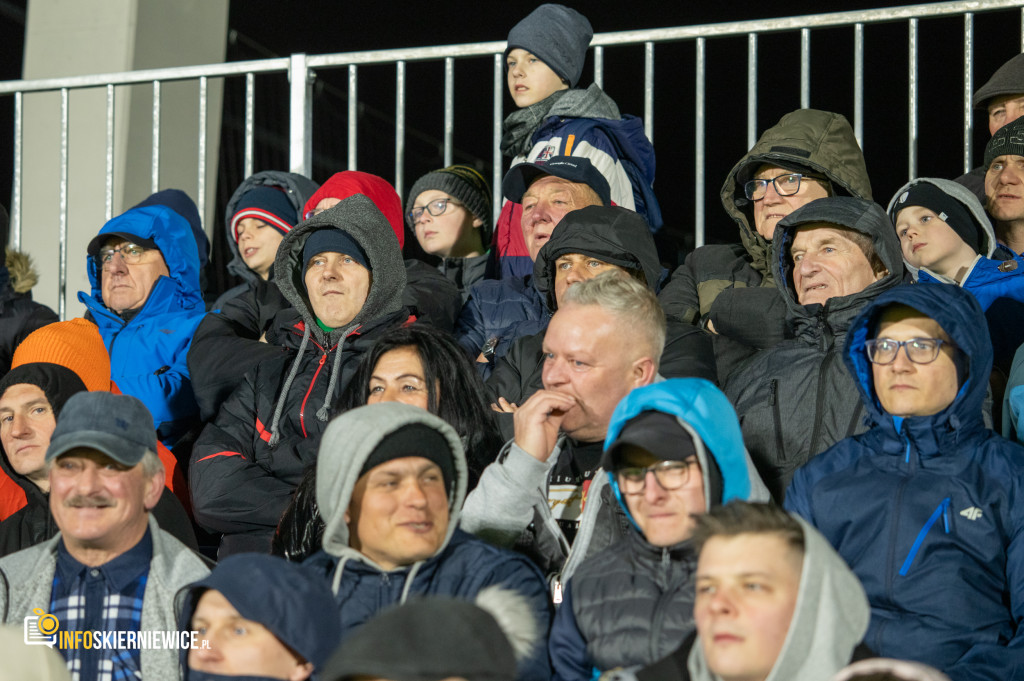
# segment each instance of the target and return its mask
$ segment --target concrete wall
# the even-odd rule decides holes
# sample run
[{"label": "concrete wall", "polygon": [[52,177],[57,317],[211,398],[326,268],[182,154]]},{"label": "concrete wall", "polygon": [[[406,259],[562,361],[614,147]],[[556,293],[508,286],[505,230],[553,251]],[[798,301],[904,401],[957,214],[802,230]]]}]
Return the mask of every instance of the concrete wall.
[{"label": "concrete wall", "polygon": [[[223,62],[226,45],[229,0],[29,0],[23,78],[29,79],[126,71]],[[60,93],[25,95],[24,121],[21,249],[32,255],[41,279],[33,291],[35,299],[57,310],[59,305],[60,143]],[[69,98],[68,269],[65,319],[83,314],[76,292],[90,290],[86,273],[86,246],[106,220],[106,88],[72,91]],[[153,87],[149,85],[115,87],[112,215],[118,214],[151,194]],[[198,202],[197,187],[199,111],[198,82],[162,83],[159,189],[180,188]],[[221,81],[210,79],[207,111],[206,210],[204,225],[212,227],[221,116]]]}]

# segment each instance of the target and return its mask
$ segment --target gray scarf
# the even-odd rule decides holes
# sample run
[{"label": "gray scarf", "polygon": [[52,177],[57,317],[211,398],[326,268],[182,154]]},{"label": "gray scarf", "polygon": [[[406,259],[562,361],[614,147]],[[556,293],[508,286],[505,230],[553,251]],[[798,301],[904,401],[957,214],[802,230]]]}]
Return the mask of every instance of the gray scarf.
[{"label": "gray scarf", "polygon": [[592,84],[586,89],[573,89],[557,91],[544,100],[514,112],[505,119],[501,150],[504,155],[514,157],[528,154],[532,145],[532,137],[544,120],[552,116],[579,118],[593,118],[617,120],[622,118],[616,103],[596,84]]}]

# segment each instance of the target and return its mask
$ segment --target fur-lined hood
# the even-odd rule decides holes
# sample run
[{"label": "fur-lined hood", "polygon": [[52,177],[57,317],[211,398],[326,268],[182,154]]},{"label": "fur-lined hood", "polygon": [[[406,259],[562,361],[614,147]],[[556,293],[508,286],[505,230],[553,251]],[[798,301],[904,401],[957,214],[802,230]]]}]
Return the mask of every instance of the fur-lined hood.
[{"label": "fur-lined hood", "polygon": [[11,286],[15,293],[21,294],[28,293],[38,282],[38,273],[35,269],[31,258],[28,254],[15,250],[7,245],[5,254],[6,258],[6,265],[9,275]]}]

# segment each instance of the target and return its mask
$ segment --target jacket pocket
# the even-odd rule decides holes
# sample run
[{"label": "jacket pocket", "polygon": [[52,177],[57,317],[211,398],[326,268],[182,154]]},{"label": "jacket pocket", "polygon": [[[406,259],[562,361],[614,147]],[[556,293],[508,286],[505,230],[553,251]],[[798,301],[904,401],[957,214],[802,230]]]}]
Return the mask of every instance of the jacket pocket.
[{"label": "jacket pocket", "polygon": [[950,497],[946,497],[933,512],[922,528],[919,532],[910,550],[899,571],[899,576],[906,576],[919,550],[932,526],[942,517],[945,534],[949,534],[950,529],[948,512],[951,501]]},{"label": "jacket pocket", "polygon": [[783,462],[787,459],[785,451],[781,410],[778,394],[778,379],[772,379],[769,384],[769,404],[772,410],[776,452],[778,462]]}]

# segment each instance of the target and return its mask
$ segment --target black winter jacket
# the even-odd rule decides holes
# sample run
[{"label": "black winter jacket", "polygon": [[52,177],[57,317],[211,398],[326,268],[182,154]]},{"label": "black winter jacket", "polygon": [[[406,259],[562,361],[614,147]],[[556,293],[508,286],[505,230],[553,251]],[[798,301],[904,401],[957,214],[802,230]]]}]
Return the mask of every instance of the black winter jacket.
[{"label": "black winter jacket", "polygon": [[[261,362],[251,370],[221,408],[216,420],[205,428],[193,450],[189,473],[196,521],[207,530],[224,533],[220,557],[244,550],[269,552],[273,533],[305,468],[315,461],[320,435],[326,425],[329,412],[352,374],[364,350],[394,325],[405,322],[410,316],[400,303],[405,271],[395,235],[377,207],[363,195],[355,195],[294,228],[281,243],[275,263],[275,280],[285,298],[296,308],[282,311],[274,322],[279,355]],[[327,333],[317,325],[303,281],[302,247],[312,231],[341,228],[361,245],[371,265],[372,281],[365,303],[350,324]]]},{"label": "black winter jacket", "polygon": [[10,370],[15,349],[32,331],[59,320],[56,314],[46,306],[33,301],[30,290],[37,280],[37,276],[27,256],[8,248],[4,259],[0,261],[0,379]]},{"label": "black winter jacket", "polygon": [[[901,283],[905,275],[898,236],[883,209],[872,202],[842,197],[814,201],[781,220],[775,234],[776,245],[775,282],[787,308],[787,321],[794,336],[754,355],[731,375],[723,390],[737,408],[747,448],[762,478],[776,500],[780,501],[795,469],[840,440],[866,430],[865,413],[854,383],[843,362],[842,353],[848,328],[861,309],[878,294]],[[871,237],[874,249],[889,273],[860,292],[830,299],[823,305],[799,305],[792,284],[792,258],[788,251],[795,232],[806,216],[827,215],[844,224],[849,221],[840,211],[856,212],[861,216],[853,228]]]}]

